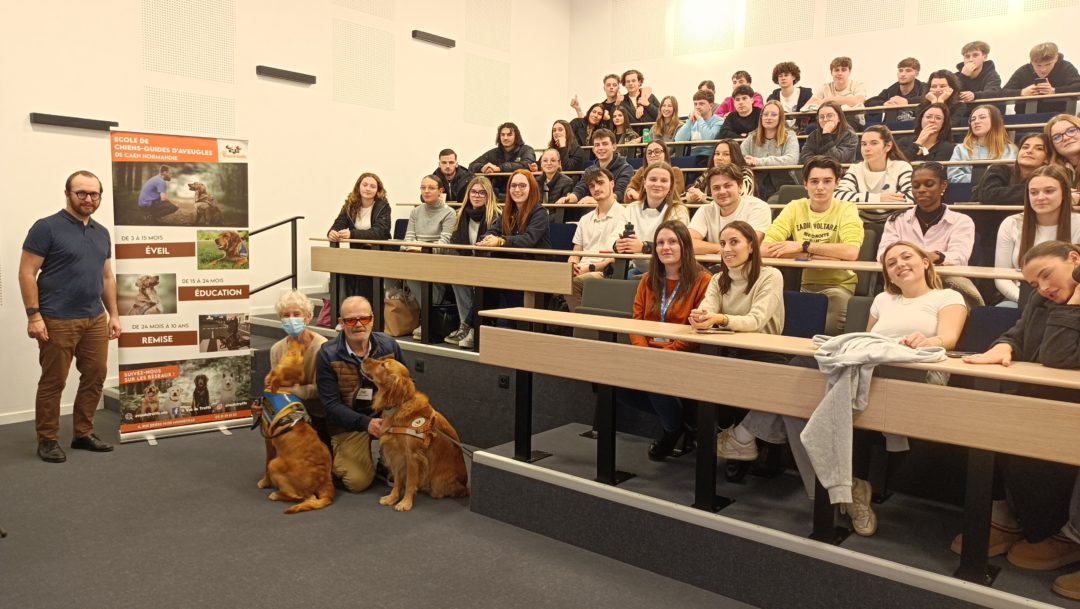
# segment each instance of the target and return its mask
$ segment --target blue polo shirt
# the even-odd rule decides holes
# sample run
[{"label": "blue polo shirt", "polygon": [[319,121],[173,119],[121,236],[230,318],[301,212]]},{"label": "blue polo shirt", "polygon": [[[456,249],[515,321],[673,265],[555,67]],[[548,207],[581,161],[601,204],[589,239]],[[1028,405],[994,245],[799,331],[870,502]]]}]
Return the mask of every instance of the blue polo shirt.
[{"label": "blue polo shirt", "polygon": [[44,317],[58,319],[81,319],[97,317],[105,311],[102,301],[104,262],[111,257],[111,240],[107,229],[92,219],[85,225],[64,209],[57,213],[34,222],[24,242],[22,250],[44,258],[37,280],[40,310]]}]

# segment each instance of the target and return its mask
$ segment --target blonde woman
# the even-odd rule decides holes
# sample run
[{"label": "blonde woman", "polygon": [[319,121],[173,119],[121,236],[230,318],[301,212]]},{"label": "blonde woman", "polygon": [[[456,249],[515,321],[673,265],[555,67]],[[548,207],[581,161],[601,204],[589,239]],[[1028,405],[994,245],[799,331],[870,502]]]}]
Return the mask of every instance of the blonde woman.
[{"label": "blonde woman", "polygon": [[[482,176],[475,176],[468,184],[466,190],[467,201],[458,212],[451,238],[450,244],[469,245],[477,243],[481,235],[486,234],[490,228],[499,224],[500,218],[498,203],[489,179]],[[476,311],[473,286],[452,285],[460,322],[459,328],[444,338],[444,342],[470,350],[475,344]],[[455,254],[465,256],[473,256],[474,252],[470,250],[450,250]]]},{"label": "blonde woman", "polygon": [[[995,160],[1014,160],[1017,155],[1017,148],[1011,141],[1000,112],[994,105],[980,105],[973,110],[969,118],[969,127],[962,144],[954,148],[950,161]],[[979,182],[986,167],[979,167],[977,171],[970,165],[949,166],[948,173],[950,183],[966,183]]]}]

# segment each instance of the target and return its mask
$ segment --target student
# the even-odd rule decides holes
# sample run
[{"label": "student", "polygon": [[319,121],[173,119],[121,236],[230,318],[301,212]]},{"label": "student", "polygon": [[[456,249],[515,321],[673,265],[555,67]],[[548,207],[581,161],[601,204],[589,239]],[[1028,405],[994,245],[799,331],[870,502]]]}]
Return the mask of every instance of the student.
[{"label": "student", "polygon": [[[866,90],[863,83],[851,80],[852,63],[850,57],[836,57],[830,64],[830,70],[832,77],[832,82],[826,83],[819,88],[812,99],[808,101],[804,110],[815,110],[825,101],[833,100],[838,102],[843,109],[862,108],[866,97]],[[861,126],[865,121],[862,114],[856,114],[854,122]]]},{"label": "student", "polygon": [[[872,125],[865,130],[860,139],[861,162],[851,165],[840,180],[835,194],[838,199],[862,203],[913,203],[910,182],[912,167],[903,154],[896,146],[890,131],[883,125]],[[864,219],[875,213],[863,211]],[[886,214],[872,219],[881,220]]]},{"label": "student", "polygon": [[715,83],[711,80],[703,80],[698,84],[697,90],[707,90],[713,93],[715,99],[716,90]]},{"label": "student", "polygon": [[763,107],[753,107],[753,98],[757,95],[749,85],[740,85],[732,92],[733,106],[733,111],[727,114],[719,131],[719,138],[745,138],[758,127]]},{"label": "student", "polygon": [[715,111],[716,115],[722,118],[726,118],[731,113],[736,111],[735,104],[735,91],[740,87],[745,87],[750,88],[752,98],[751,103],[753,108],[760,109],[763,107],[764,103],[760,94],[754,93],[750,85],[752,81],[751,77],[747,71],[739,70],[732,75],[732,88],[733,92],[731,96],[724,99],[717,107]]},{"label": "student", "polygon": [[563,120],[556,120],[553,124],[551,130],[551,138],[548,145],[548,149],[554,149],[559,153],[561,169],[568,171],[580,171],[588,164],[588,153],[580,147],[570,124]]},{"label": "student", "polygon": [[[610,130],[602,129],[595,132],[591,141],[593,153],[596,158],[595,163],[591,166],[607,168],[615,178],[615,194],[617,199],[621,201],[625,195],[625,191],[633,175],[634,171],[622,155],[618,154],[614,144],[615,136]],[[570,204],[582,202],[586,196],[587,185],[579,180],[572,192],[558,199],[556,203],[566,203]]]},{"label": "student", "polygon": [[[665,140],[657,138],[650,142],[645,148],[645,164],[635,172],[626,189],[623,202],[628,203],[640,200],[645,173],[648,166],[656,162],[663,162],[671,164],[670,151]],[[675,181],[674,185],[676,197],[685,190],[685,178],[681,168],[672,167]]]},{"label": "student", "polygon": [[1012,165],[993,165],[988,168],[973,194],[976,201],[985,204],[1023,204],[1027,180],[1036,169],[1049,163],[1052,148],[1048,137],[1042,133],[1029,133],[1021,139],[1016,160]]},{"label": "student", "polygon": [[575,118],[570,123],[572,132],[576,141],[581,145],[591,141],[593,133],[601,129],[610,129],[610,123],[608,119],[605,119],[605,111],[601,103],[597,103],[592,105],[584,118]]},{"label": "student", "polygon": [[[775,64],[772,73],[772,81],[779,86],[771,92],[766,100],[776,100],[780,102],[786,113],[799,112],[806,106],[813,94],[812,90],[808,87],[795,87],[801,78],[801,69],[793,62],[788,61]],[[796,118],[788,118],[788,125],[791,129],[796,127]]]},{"label": "student", "polygon": [[[985,160],[1012,160],[1016,158],[1016,146],[1010,140],[999,110],[992,105],[980,105],[973,110],[969,119],[969,128],[962,144],[955,147],[950,161]],[[975,168],[969,165],[949,166],[949,180],[953,183],[977,183],[985,171],[985,166]]]},{"label": "student", "polygon": [[528,169],[530,164],[535,162],[536,156],[533,148],[524,144],[519,128],[513,123],[507,122],[500,125],[497,131],[496,146],[479,157],[469,165],[469,170],[473,173],[481,173],[486,174],[500,172],[510,172],[520,169]]},{"label": "student", "polygon": [[695,213],[689,227],[693,242],[695,254],[712,254],[721,253],[720,235],[725,226],[736,221],[744,221],[754,228],[756,238],[759,242],[771,223],[771,211],[767,203],[753,196],[740,196],[742,173],[738,166],[728,163],[720,163],[708,171],[705,176],[714,204],[702,206]]},{"label": "student", "polygon": [[[618,75],[610,74],[604,77],[603,82],[603,86],[605,94],[605,100],[591,106],[589,111],[591,114],[593,106],[601,106],[602,112],[596,123],[609,121],[613,110],[622,102],[622,97],[620,94],[620,79]],[[571,100],[570,105],[576,111],[577,119],[584,119],[587,115],[582,112],[580,103],[576,94]],[[586,137],[578,137],[578,142],[587,142],[591,140],[586,133]]]},{"label": "student", "polygon": [[[713,94],[706,89],[695,92],[693,96],[694,109],[688,117],[687,121],[682,124],[676,132],[675,141],[695,141],[716,139],[721,127],[721,119],[713,113]],[[703,166],[712,151],[713,146],[706,145],[691,147],[691,156],[697,157],[699,166]]]},{"label": "student", "polygon": [[[1064,59],[1054,42],[1044,42],[1033,47],[1029,53],[1030,63],[1018,68],[999,93],[1002,97],[1025,96],[1035,96],[1080,91],[1080,74],[1075,66]],[[1038,103],[1036,112],[1066,112],[1066,100],[1059,101],[1046,101]],[[1023,106],[1022,102],[1017,102],[1018,106]]]},{"label": "student", "polygon": [[560,152],[553,148],[549,148],[541,154],[540,163],[541,173],[539,177],[540,198],[542,204],[551,203],[565,196],[571,192],[574,186],[574,181],[562,173]]},{"label": "student", "polygon": [[[590,189],[590,195],[597,202],[597,207],[583,216],[578,223],[573,239],[573,251],[609,251],[624,229],[625,221],[623,206],[619,205],[614,196],[614,180],[612,174],[604,168],[592,167],[583,175],[583,179]],[[603,278],[608,267],[615,262],[613,258],[571,256],[567,259],[570,263],[573,277],[571,294],[564,296],[568,307],[572,313],[580,304],[585,281]]]},{"label": "student", "polygon": [[[392,237],[391,228],[391,207],[387,199],[387,193],[380,178],[375,173],[365,172],[359,176],[327,234],[327,238],[332,242],[340,242],[344,239],[388,240]],[[373,293],[372,283],[364,278],[354,275],[346,275],[345,288],[347,295],[362,295],[370,300]],[[371,250],[372,246],[355,243],[349,243],[350,248]],[[440,167],[444,156],[440,155]]]},{"label": "student", "polygon": [[1061,114],[1050,119],[1044,127],[1044,133],[1052,144],[1051,157],[1051,162],[1059,165],[1071,172],[1074,178],[1073,182],[1072,201],[1073,205],[1080,204],[1080,196],[1077,191],[1080,186],[1080,118],[1066,114]]},{"label": "student", "polygon": [[[626,205],[626,226],[615,243],[615,251],[619,253],[653,253],[654,234],[659,225],[670,220],[677,220],[685,224],[690,220],[688,210],[675,195],[673,186],[674,182],[674,172],[672,166],[662,162],[655,162],[646,167],[642,199]],[[643,274],[649,269],[643,260],[633,260],[628,276],[632,278]],[[692,241],[687,238],[688,247],[692,248]]]},{"label": "student", "polygon": [[[917,79],[921,69],[920,61],[912,57],[908,57],[897,63],[897,81],[878,94],[865,100],[865,105],[869,107],[884,106],[892,106],[918,104],[926,91],[926,85]],[[886,121],[911,121],[915,113],[909,109],[898,111],[891,111],[884,114]]]},{"label": "student", "polygon": [[[864,236],[863,226],[855,204],[835,198],[834,194],[842,169],[838,161],[829,157],[815,157],[808,160],[802,171],[809,198],[795,200],[787,204],[766,232],[762,250],[764,256],[801,259],[815,258],[856,261]],[[836,335],[842,333],[846,316],[847,304],[854,292],[857,281],[856,275],[850,270],[808,269],[803,269],[801,292],[825,294],[829,300],[826,327],[827,334]]]},{"label": "student", "polygon": [[[916,167],[911,178],[912,190],[915,206],[910,209],[893,213],[885,223],[876,258],[880,260],[887,249],[896,242],[904,241],[917,245],[929,255],[936,266],[953,265],[969,265],[975,240],[975,224],[969,216],[951,210],[942,202],[948,186],[946,168],[938,162],[930,161]],[[946,286],[962,294],[969,306],[981,306],[985,304],[981,295],[971,280],[965,277],[947,277],[942,280]]]},{"label": "student", "polygon": [[1001,79],[992,60],[988,60],[990,46],[982,41],[973,41],[964,45],[962,49],[963,61],[957,64],[956,76],[960,84],[959,100],[966,103],[979,99],[1001,97]]},{"label": "student", "polygon": [[659,113],[657,118],[650,130],[651,139],[663,139],[667,141],[674,140],[676,132],[682,124],[682,122],[679,117],[679,108],[677,100],[674,96],[666,96],[661,100]]},{"label": "student", "polygon": [[947,104],[936,102],[921,106],[916,118],[913,135],[904,137],[897,140],[897,145],[901,152],[911,161],[947,161],[951,159],[955,145],[951,140],[951,113]]},{"label": "student", "polygon": [[[953,72],[945,70],[939,70],[932,73],[928,80],[928,85],[923,101],[928,104],[939,103],[945,104],[948,108],[951,119],[949,127],[958,127],[963,125],[968,113],[966,104],[960,101],[959,81]],[[947,139],[952,140],[952,130],[946,132]]]},{"label": "student", "polygon": [[[497,201],[491,184],[487,177],[475,176],[469,183],[467,189],[468,201],[457,213],[450,244],[471,245],[477,243],[482,235],[486,234],[490,228],[499,224],[500,218]],[[477,307],[474,301],[474,286],[452,285],[460,324],[459,328],[444,338],[444,342],[466,349],[472,349],[475,345]],[[473,250],[449,250],[450,253],[462,256],[475,256]]]},{"label": "student", "polygon": [[[648,270],[640,280],[633,307],[633,319],[686,324],[691,310],[703,299],[710,282],[710,275],[694,258],[690,235],[682,222],[674,220],[661,223],[655,231],[656,241],[648,263]],[[663,433],[648,449],[649,460],[660,461],[670,456],[678,442],[690,430],[683,422],[682,405],[679,399],[670,396],[634,390],[616,389],[616,399],[619,404],[656,414],[660,421]],[[676,351],[693,351],[698,347],[695,343],[636,335],[629,335],[633,346]]]},{"label": "student", "polygon": [[[618,108],[612,113],[612,131],[615,135],[615,145],[618,147],[627,144],[635,143],[639,138],[638,134],[629,124],[624,109]],[[638,149],[633,147],[621,147],[624,158],[637,157]]]},{"label": "student", "polygon": [[855,159],[855,152],[859,145],[859,138],[855,131],[849,126],[845,114],[839,104],[833,101],[827,101],[822,103],[817,112],[817,128],[810,133],[804,142],[799,155],[799,164],[805,163],[810,157],[822,155],[832,157],[843,163],[852,163]]},{"label": "student", "polygon": [[[438,180],[432,176],[428,175],[421,179],[420,194],[422,205],[413,208],[410,214],[404,239],[405,242],[440,243],[450,243],[455,221],[455,212],[442,199],[443,192]],[[445,284],[432,284],[432,303],[440,303],[445,298]],[[419,303],[421,294],[421,282],[409,280],[406,283],[413,296]],[[444,253],[438,248],[423,248],[412,246],[402,246],[401,251],[407,251],[429,253]],[[412,337],[418,341],[422,339],[421,325],[414,330]]]},{"label": "student", "polygon": [[[1024,198],[1024,212],[1005,218],[999,229],[995,254],[995,267],[1019,269],[1026,253],[1035,245],[1054,240],[1080,243],[1080,213],[1072,212],[1067,202],[1069,189],[1068,175],[1061,167],[1052,164],[1036,168],[1028,178]],[[1018,282],[1006,279],[995,279],[995,286],[1006,300],[1015,303],[1019,301],[1020,293]]]},{"label": "student", "polygon": [[745,158],[742,153],[739,143],[732,139],[723,139],[718,142],[706,166],[706,172],[702,174],[686,192],[687,201],[693,203],[702,203],[711,201],[708,183],[705,178],[706,173],[715,166],[724,163],[730,163],[739,168],[742,174],[740,189],[740,196],[755,196],[756,188],[754,173],[746,164]]},{"label": "student", "polygon": [[623,109],[630,123],[649,122],[655,122],[659,112],[659,101],[652,93],[652,87],[643,87],[644,77],[640,71],[632,69],[622,73],[622,83],[626,90],[626,94],[619,106]]},{"label": "student", "polygon": [[[798,163],[799,155],[799,147],[797,133],[793,130],[787,128],[783,108],[778,101],[774,100],[766,103],[761,112],[760,122],[755,130],[742,141],[741,148],[747,164],[750,168],[780,165],[794,165]],[[767,199],[776,194],[781,186],[797,183],[797,179],[792,171],[772,170],[764,170],[756,173],[756,191],[761,199]]]},{"label": "student", "polygon": [[431,174],[439,181],[448,202],[462,202],[466,200],[465,186],[473,176],[468,170],[459,166],[457,162],[457,153],[452,149],[447,148],[440,151],[439,156],[439,167]]}]

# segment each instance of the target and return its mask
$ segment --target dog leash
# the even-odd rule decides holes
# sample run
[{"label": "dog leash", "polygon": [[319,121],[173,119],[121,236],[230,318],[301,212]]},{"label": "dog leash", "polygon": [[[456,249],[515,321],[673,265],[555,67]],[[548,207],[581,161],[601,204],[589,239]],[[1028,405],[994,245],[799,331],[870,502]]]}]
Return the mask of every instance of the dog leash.
[{"label": "dog leash", "polygon": [[[474,451],[469,450],[459,441],[437,427],[434,423],[435,417],[433,417],[427,422],[430,427],[430,430],[438,433],[455,445],[472,461]],[[391,427],[387,429],[387,433],[400,434],[409,435],[425,441],[424,432],[419,432],[409,428]],[[385,416],[391,416],[396,412],[396,408],[385,410]]]}]

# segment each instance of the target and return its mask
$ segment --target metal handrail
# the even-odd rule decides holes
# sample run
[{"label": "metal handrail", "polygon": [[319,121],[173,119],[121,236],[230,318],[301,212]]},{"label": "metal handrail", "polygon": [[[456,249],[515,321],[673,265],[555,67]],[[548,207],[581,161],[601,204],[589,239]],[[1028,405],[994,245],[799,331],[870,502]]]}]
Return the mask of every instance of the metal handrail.
[{"label": "metal handrail", "polygon": [[298,285],[298,261],[297,259],[298,221],[304,219],[304,216],[294,216],[260,228],[248,232],[250,237],[285,224],[291,224],[291,274],[283,276],[279,278],[249,291],[249,295],[253,295],[259,292],[278,284],[291,279],[292,289],[297,289]]}]

